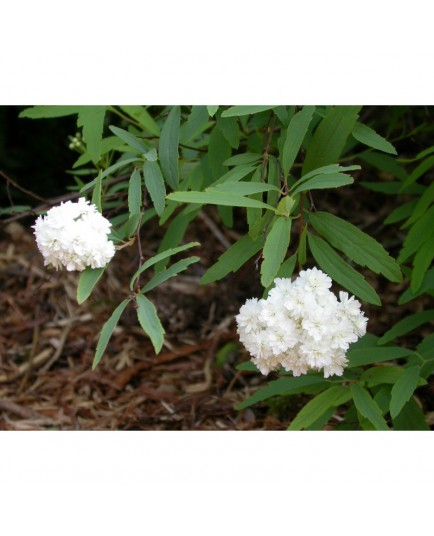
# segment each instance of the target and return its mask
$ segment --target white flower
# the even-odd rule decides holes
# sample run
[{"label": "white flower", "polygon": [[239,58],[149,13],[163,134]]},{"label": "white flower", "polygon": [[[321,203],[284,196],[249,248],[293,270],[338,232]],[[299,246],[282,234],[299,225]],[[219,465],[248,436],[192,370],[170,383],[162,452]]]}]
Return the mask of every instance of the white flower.
[{"label": "white flower", "polygon": [[33,227],[38,247],[44,257],[44,265],[52,264],[56,269],[64,267],[69,271],[77,270],[82,272],[86,267],[97,268],[104,267],[114,255],[115,249],[113,242],[106,237],[110,232],[111,223],[98,212],[97,207],[81,197],[76,203],[68,201],[50,209],[45,216],[39,216]]},{"label": "white flower", "polygon": [[275,287],[271,290],[267,299],[248,299],[236,317],[240,340],[252,356],[253,362],[264,375],[282,366],[296,376],[307,373],[308,370],[323,370],[325,378],[334,375],[341,375],[348,362],[345,356],[350,344],[366,333],[367,320],[360,308],[360,303],[345,292],[340,292],[339,301],[330,290],[332,280],[320,270],[314,268],[300,272],[299,277],[293,282],[289,279],[275,279]]}]

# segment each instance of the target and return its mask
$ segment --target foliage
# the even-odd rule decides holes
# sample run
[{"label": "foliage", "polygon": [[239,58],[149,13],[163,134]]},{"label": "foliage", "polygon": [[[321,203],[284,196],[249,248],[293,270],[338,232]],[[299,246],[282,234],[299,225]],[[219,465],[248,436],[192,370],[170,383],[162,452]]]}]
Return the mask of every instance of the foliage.
[{"label": "foliage", "polygon": [[[130,293],[103,326],[93,366],[101,360],[113,331],[127,305],[134,301],[139,323],[150,338],[157,354],[161,349],[165,335],[155,307],[145,294],[200,259],[196,256],[184,258],[168,266],[171,257],[193,247],[200,253],[199,243],[183,244],[185,232],[206,204],[216,205],[223,226],[233,227],[235,218],[244,217],[244,232],[202,276],[201,285],[213,283],[240,269],[261,251],[260,281],[266,293],[276,277],[290,277],[298,263],[299,271],[312,257],[318,266],[346,290],[373,306],[381,306],[381,297],[371,283],[377,277],[395,284],[410,283],[398,300],[402,305],[425,293],[434,294],[434,186],[424,179],[434,164],[434,147],[428,147],[412,158],[400,158],[390,136],[406,109],[396,111],[393,127],[364,120],[361,106],[175,106],[157,107],[135,106],[36,106],[25,110],[20,116],[34,119],[76,115],[81,133],[73,147],[79,154],[71,172],[79,195],[89,196],[102,212],[111,209],[112,239],[119,248],[140,243],[140,230],[145,222],[167,227],[156,256],[143,260],[131,278]],[[414,396],[415,389],[424,384],[434,368],[434,341],[431,335],[418,342],[416,348],[404,348],[395,340],[434,318],[432,309],[401,320],[381,337],[368,334],[349,348],[349,365],[342,376],[325,379],[315,372],[296,379],[284,372],[238,406],[239,410],[268,399],[305,393],[313,396],[288,426],[290,430],[321,429],[337,412],[343,416],[335,428],[372,430],[405,429],[427,429],[423,414]],[[387,218],[385,224],[399,226],[403,241],[396,261],[379,241],[337,214],[320,210],[321,191],[350,189],[355,181],[371,190],[404,200]],[[82,272],[76,298],[82,304],[103,275],[103,269]],[[358,175],[362,166],[377,168],[389,180],[360,183]],[[141,283],[140,276],[149,269],[154,270],[147,285]],[[256,370],[252,363],[241,364],[240,370]]]}]

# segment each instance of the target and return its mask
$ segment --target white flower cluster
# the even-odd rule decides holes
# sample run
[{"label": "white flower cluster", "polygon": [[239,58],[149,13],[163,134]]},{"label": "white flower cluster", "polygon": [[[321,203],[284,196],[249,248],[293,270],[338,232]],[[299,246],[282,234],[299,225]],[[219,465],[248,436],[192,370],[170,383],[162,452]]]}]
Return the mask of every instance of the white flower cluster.
[{"label": "white flower cluster", "polygon": [[115,254],[115,248],[113,242],[106,237],[110,232],[111,223],[98,212],[97,207],[82,197],[76,203],[68,201],[50,209],[45,216],[39,216],[33,228],[38,247],[45,259],[44,265],[52,264],[56,269],[64,267],[69,271],[77,270],[81,271],[88,267],[97,268],[104,267]]},{"label": "white flower cluster", "polygon": [[270,291],[267,299],[248,299],[236,317],[240,339],[252,356],[252,361],[264,375],[283,366],[286,371],[292,371],[295,377],[304,374],[310,369],[318,370],[323,369],[325,378],[334,375],[340,376],[348,362],[345,356],[350,344],[366,333],[366,324],[368,320],[360,309],[360,303],[345,292],[339,292],[339,301],[330,289],[332,281],[326,274],[316,268],[300,271],[299,277],[293,281],[289,279],[274,279],[275,287]]}]

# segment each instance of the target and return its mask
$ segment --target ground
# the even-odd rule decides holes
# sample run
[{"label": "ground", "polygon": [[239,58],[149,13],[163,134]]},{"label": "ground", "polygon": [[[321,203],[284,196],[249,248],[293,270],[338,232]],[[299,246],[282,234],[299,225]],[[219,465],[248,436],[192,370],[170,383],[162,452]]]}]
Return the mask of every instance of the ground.
[{"label": "ground", "polygon": [[[284,403],[260,404],[242,411],[235,410],[236,405],[274,377],[238,371],[235,365],[249,358],[238,343],[234,316],[247,297],[261,296],[256,258],[239,272],[206,287],[198,284],[201,275],[240,234],[219,225],[218,213],[209,206],[192,226],[186,239],[201,241],[201,247],[188,253],[200,255],[201,260],[186,272],[160,286],[148,295],[156,305],[166,331],[166,341],[160,354],[156,356],[151,344],[139,326],[134,308],[129,306],[123,316],[98,367],[92,372],[92,363],[100,329],[117,304],[128,295],[129,279],[138,266],[138,252],[135,246],[118,250],[116,261],[110,265],[91,297],[82,306],[76,303],[77,273],[49,270],[44,265],[27,221],[13,221],[0,230],[0,271],[2,275],[0,290],[0,430],[285,430],[308,397],[294,396]],[[315,201],[321,208],[328,207],[380,239],[390,251],[399,243],[393,230],[386,230],[382,222],[391,209],[381,196],[360,188],[359,195],[349,191],[334,199],[333,193]],[[381,295],[384,304],[383,308],[368,307],[369,331],[381,335],[404,311],[396,306],[397,294],[403,288],[366,274]],[[158,226],[144,226],[142,236],[143,252],[146,257],[155,254],[162,235]],[[416,391],[431,423],[433,406],[432,386],[428,385]],[[422,300],[409,303],[407,312],[414,312],[425,306]]]}]

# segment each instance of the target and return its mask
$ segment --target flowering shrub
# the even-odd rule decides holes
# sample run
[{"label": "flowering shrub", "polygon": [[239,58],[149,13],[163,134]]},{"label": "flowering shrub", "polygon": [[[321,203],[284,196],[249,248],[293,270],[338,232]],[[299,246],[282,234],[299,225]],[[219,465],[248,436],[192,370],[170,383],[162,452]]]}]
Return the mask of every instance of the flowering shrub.
[{"label": "flowering shrub", "polygon": [[332,284],[331,278],[316,268],[301,271],[298,278],[293,282],[289,279],[276,279],[267,299],[249,299],[241,308],[236,318],[241,341],[253,357],[252,361],[263,374],[267,374],[272,370],[278,370],[281,366],[295,376],[306,374],[309,369],[314,370],[323,369],[325,378],[334,375],[342,376],[347,361],[345,354],[351,344],[366,333],[366,319],[360,309],[360,303],[345,292],[339,292],[340,300],[329,290]]},{"label": "flowering shrub", "polygon": [[[70,148],[79,154],[72,171],[78,203],[65,203],[37,219],[34,227],[38,245],[48,265],[82,271],[76,293],[79,304],[89,297],[117,247],[138,247],[138,265],[125,296],[102,328],[93,363],[94,368],[102,358],[119,319],[130,302],[134,304],[138,320],[158,354],[164,342],[164,330],[147,292],[200,260],[198,256],[185,257],[169,266],[171,257],[201,244],[184,241],[185,233],[205,205],[215,205],[220,226],[230,228],[236,223],[239,236],[202,275],[201,285],[217,282],[244,266],[260,267],[255,275],[264,289],[264,297],[248,299],[236,317],[239,337],[253,359],[239,364],[238,370],[280,375],[237,406],[239,410],[274,397],[305,394],[313,396],[290,424],[289,429],[321,429],[338,411],[341,428],[384,429],[428,429],[423,413],[413,395],[434,370],[434,340],[431,334],[418,342],[413,349],[394,344],[395,339],[434,318],[434,310],[424,311],[403,319],[380,337],[366,332],[366,321],[359,301],[381,307],[380,295],[365,276],[368,271],[396,286],[411,279],[411,285],[400,298],[401,304],[433,290],[432,258],[432,233],[424,240],[423,228],[432,228],[434,188],[417,182],[433,166],[432,148],[426,148],[411,161],[422,161],[408,174],[396,157],[398,152],[390,142],[362,119],[362,106],[165,106],[37,106],[24,110],[20,116],[32,119],[76,115],[79,132],[70,138]],[[350,188],[363,164],[379,169],[388,179],[363,184],[366,188],[388,194],[416,196],[386,218],[389,225],[404,220],[404,227],[410,227],[397,263],[376,239],[339,215],[339,206],[323,203],[323,191]],[[147,259],[142,255],[140,230],[144,224],[165,227],[158,251]],[[333,282],[343,288],[338,299],[330,289]],[[405,111],[397,110],[394,116],[395,126]],[[82,199],[91,195],[92,205]],[[298,264],[298,277],[291,279]]]}]

